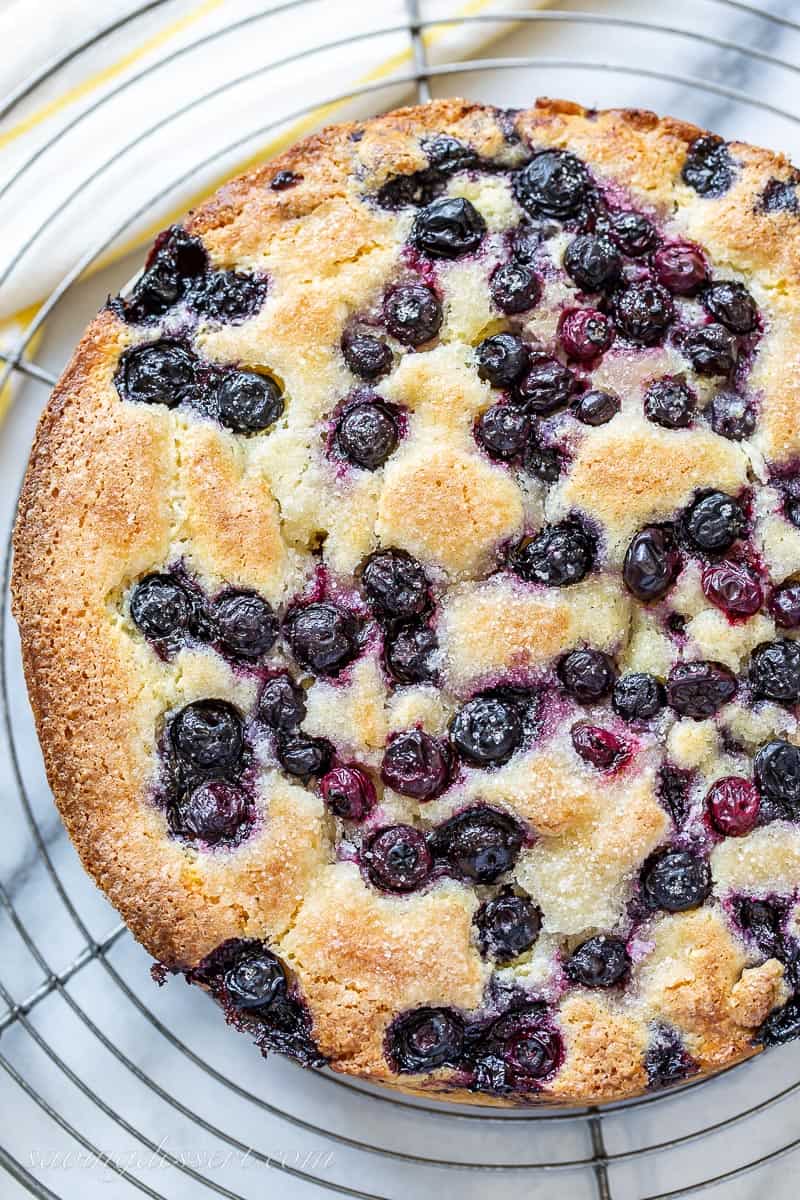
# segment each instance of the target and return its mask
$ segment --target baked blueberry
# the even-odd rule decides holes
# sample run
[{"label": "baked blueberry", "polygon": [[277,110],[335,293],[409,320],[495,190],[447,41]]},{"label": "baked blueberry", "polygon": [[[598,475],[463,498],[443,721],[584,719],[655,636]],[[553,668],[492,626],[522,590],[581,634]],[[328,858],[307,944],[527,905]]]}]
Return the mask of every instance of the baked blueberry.
[{"label": "baked blueberry", "polygon": [[430,166],[440,173],[449,174],[462,170],[474,163],[477,158],[476,152],[453,136],[445,134],[439,134],[432,138],[423,140],[422,144],[429,161]]},{"label": "baked blueberry", "polygon": [[495,387],[509,387],[526,371],[529,364],[529,355],[527,347],[517,335],[509,333],[499,333],[486,338],[477,346],[476,353],[479,376]]},{"label": "baked blueberry", "polygon": [[800,644],[794,641],[783,639],[759,645],[751,654],[749,669],[749,680],[755,696],[779,702],[795,704],[800,700]]},{"label": "baked blueberry", "polygon": [[155,641],[162,641],[187,632],[192,624],[195,611],[195,600],[189,590],[174,576],[167,574],[151,574],[141,579],[132,592],[130,602],[130,614],[134,623],[144,636]]},{"label": "baked blueberry", "polygon": [[746,527],[746,518],[741,506],[734,498],[722,492],[712,491],[696,499],[686,512],[683,523],[686,534],[694,549],[707,553],[721,553],[727,551],[743,533]]},{"label": "baked blueberry", "polygon": [[185,295],[190,279],[206,271],[208,264],[207,254],[201,240],[192,237],[179,227],[173,227],[159,234],[147,259],[146,268],[129,297],[122,299],[119,306],[125,320],[130,323],[146,323],[157,319],[164,314]]},{"label": "baked blueberry", "polygon": [[754,331],[758,322],[758,310],[752,295],[740,282],[726,280],[712,283],[704,289],[700,297],[702,305],[711,316],[734,334],[744,335]]},{"label": "baked blueberry", "polygon": [[470,763],[480,766],[499,764],[508,760],[520,744],[522,736],[522,725],[516,706],[496,696],[476,696],[461,707],[451,723],[450,730],[451,741],[459,755]]},{"label": "baked blueberry", "polygon": [[765,1046],[773,1046],[787,1043],[800,1037],[800,996],[795,995],[782,1006],[771,1013],[762,1024],[757,1033],[757,1039]]},{"label": "baked blueberry", "polygon": [[161,340],[126,350],[122,356],[114,380],[118,392],[122,399],[137,403],[162,404],[169,408],[194,400],[197,393],[196,360],[192,353],[175,341]]},{"label": "baked blueberry", "polygon": [[585,234],[581,234],[572,239],[565,252],[563,263],[565,271],[577,286],[584,291],[594,293],[605,291],[614,285],[619,278],[622,265],[622,258],[614,245],[607,237]]},{"label": "baked blueberry", "polygon": [[421,564],[412,556],[405,551],[397,549],[388,549],[375,552],[367,560],[362,570],[361,579],[362,586],[372,606],[383,616],[407,620],[421,614],[427,605],[429,596],[429,581]]},{"label": "baked blueberry", "polygon": [[742,929],[766,956],[782,958],[786,955],[782,928],[785,921],[785,910],[768,901],[742,897],[735,905],[736,916]]},{"label": "baked blueberry", "polygon": [[393,357],[390,347],[378,338],[367,333],[349,333],[342,340],[342,350],[345,361],[350,370],[361,379],[373,381],[387,374],[392,367]]},{"label": "baked blueberry", "polygon": [[170,726],[170,740],[180,759],[187,764],[202,771],[214,771],[227,772],[233,770],[241,759],[244,747],[243,723],[240,713],[225,700],[205,699],[188,704],[173,719]]},{"label": "baked blueberry", "polygon": [[593,308],[572,308],[564,311],[560,319],[558,328],[559,338],[564,351],[568,356],[582,360],[590,360],[606,351],[613,341],[614,331],[611,322],[604,314]]},{"label": "baked blueberry", "polygon": [[326,675],[335,674],[358,654],[358,628],[356,620],[349,612],[328,601],[319,601],[296,609],[290,613],[284,624],[284,632],[294,656],[301,664],[317,674]]},{"label": "baked blueberry", "polygon": [[475,438],[492,459],[503,461],[508,461],[520,455],[527,444],[529,431],[529,419],[519,408],[505,404],[495,404],[478,417],[475,428]]},{"label": "baked blueberry", "polygon": [[774,590],[770,602],[770,612],[779,628],[794,629],[800,628],[800,583],[793,582],[783,584]]},{"label": "baked blueberry", "polygon": [[582,704],[590,704],[609,695],[615,680],[614,666],[608,656],[600,651],[589,648],[583,648],[570,652],[558,664],[558,674],[567,693]]},{"label": "baked blueberry", "polygon": [[461,1055],[464,1039],[464,1027],[462,1018],[450,1009],[444,1008],[422,1007],[400,1016],[392,1023],[387,1034],[387,1056],[394,1070],[400,1073],[416,1073],[429,1072],[445,1065],[456,1066]]},{"label": "baked blueberry", "polygon": [[305,692],[302,687],[295,683],[288,673],[281,673],[267,680],[259,698],[257,708],[258,719],[279,733],[285,733],[296,729],[306,716]]},{"label": "baked blueberry", "polygon": [[708,791],[705,802],[711,824],[720,833],[726,836],[743,836],[751,831],[757,823],[760,806],[760,797],[757,789],[749,779],[733,776],[729,776],[717,780]]},{"label": "baked blueberry", "polygon": [[273,647],[278,635],[278,623],[270,604],[257,594],[245,591],[230,591],[217,598],[212,607],[212,616],[217,628],[219,639],[224,648],[236,657],[251,659],[259,658]]},{"label": "baked blueberry", "polygon": [[747,617],[755,614],[761,607],[763,600],[761,584],[751,569],[744,564],[730,561],[725,561],[707,566],[702,574],[702,588],[707,599],[731,617]]},{"label": "baked blueberry", "polygon": [[704,252],[692,242],[666,242],[653,254],[653,268],[656,279],[671,292],[680,295],[692,295],[708,280],[708,268]]},{"label": "baked blueberry", "polygon": [[387,665],[393,677],[401,683],[418,683],[432,680],[435,675],[435,660],[438,644],[435,632],[429,626],[418,623],[413,623],[403,626],[394,633],[387,634],[385,641],[385,652]]},{"label": "baked blueberry", "polygon": [[772,812],[773,820],[777,815],[792,818],[800,811],[800,749],[783,740],[775,739],[760,748],[754,759],[754,777],[762,798]]},{"label": "baked blueberry", "polygon": [[[485,1060],[486,1055],[497,1058],[499,1070],[492,1071],[490,1076],[503,1086],[491,1086],[485,1090],[499,1091],[536,1089],[541,1081],[552,1075],[563,1059],[564,1049],[559,1034],[545,1025],[546,1011],[541,1004],[533,1004],[507,1013],[494,1022],[485,1038],[484,1046],[479,1048],[480,1059]],[[483,1072],[477,1078],[487,1078]]]},{"label": "baked blueberry", "polygon": [[336,442],[341,453],[351,463],[366,470],[373,471],[381,467],[397,447],[399,436],[396,420],[389,406],[378,397],[374,396],[351,405],[340,418],[336,430]]},{"label": "baked blueberry", "polygon": [[326,739],[311,737],[298,731],[284,734],[279,737],[276,749],[276,756],[281,766],[288,774],[301,778],[324,775],[328,771],[333,755],[333,748]]},{"label": "baked blueberry", "polygon": [[630,257],[640,257],[653,250],[658,241],[658,233],[650,220],[642,214],[632,210],[618,210],[610,213],[607,222],[609,235],[624,254]]},{"label": "baked blueberry", "polygon": [[666,376],[650,384],[644,394],[644,411],[647,418],[654,423],[669,429],[687,428],[692,423],[696,409],[696,396],[683,380],[677,377]]},{"label": "baked blueberry", "polygon": [[270,189],[274,191],[281,191],[286,190],[294,186],[303,179],[303,176],[298,174],[291,170],[286,169],[276,173],[269,185]]},{"label": "baked blueberry", "polygon": [[693,327],[681,335],[680,344],[683,352],[689,360],[697,373],[704,376],[729,375],[737,364],[738,350],[735,337],[720,324],[712,323],[705,325]]},{"label": "baked blueberry", "polygon": [[708,862],[697,854],[684,850],[667,850],[658,852],[649,858],[643,868],[641,879],[642,896],[651,909],[673,912],[685,911],[701,906],[710,894],[712,889],[711,871]]},{"label": "baked blueberry", "polygon": [[221,378],[216,390],[216,403],[220,422],[233,432],[247,434],[260,432],[267,429],[275,423],[284,411],[284,399],[277,384],[269,377],[251,371],[237,370],[228,370]]},{"label": "baked blueberry", "polygon": [[665,1087],[685,1079],[697,1071],[697,1065],[685,1049],[677,1032],[669,1026],[659,1025],[655,1029],[647,1048],[645,1056],[645,1065],[649,1086],[654,1087]]},{"label": "baked blueberry", "polygon": [[426,168],[410,173],[393,176],[382,185],[376,195],[376,201],[380,207],[393,212],[407,206],[420,207],[429,203],[442,191],[445,185],[445,180],[440,172]]},{"label": "baked blueberry", "polygon": [[784,504],[784,514],[787,520],[796,527],[800,529],[800,497],[791,495],[786,497]]},{"label": "baked blueberry", "polygon": [[441,793],[449,782],[451,763],[451,754],[447,744],[419,729],[411,729],[393,734],[386,745],[381,768],[381,778],[386,785],[401,794],[423,802],[431,800]]},{"label": "baked blueberry", "polygon": [[376,830],[367,840],[362,850],[361,859],[371,882],[382,890],[394,893],[408,893],[421,886],[428,878],[432,869],[433,862],[424,834],[420,830],[408,825],[395,825]]},{"label": "baked blueberry", "polygon": [[612,702],[615,712],[624,719],[628,721],[647,720],[658,714],[666,704],[666,694],[663,684],[653,675],[643,672],[634,672],[621,677],[614,682]]},{"label": "baked blueberry", "polygon": [[561,475],[562,460],[560,454],[553,448],[541,446],[536,437],[528,437],[523,456],[523,468],[526,473],[535,477],[546,483],[555,483]]},{"label": "baked blueberry", "polygon": [[621,404],[618,396],[611,392],[595,389],[584,393],[573,402],[572,409],[575,416],[581,423],[594,427],[600,426],[609,422],[620,410]]},{"label": "baked blueberry", "polygon": [[637,345],[650,346],[660,342],[674,318],[674,305],[670,294],[661,284],[645,280],[631,283],[612,297],[612,312],[621,335]]},{"label": "baked blueberry", "polygon": [[435,830],[434,843],[435,854],[443,859],[456,876],[484,884],[492,883],[514,866],[525,836],[523,827],[511,815],[483,805],[461,811],[443,823]]},{"label": "baked blueberry", "polygon": [[204,781],[178,800],[168,809],[167,818],[172,832],[191,840],[201,840],[212,844],[235,839],[250,822],[251,812],[247,797],[243,790],[234,783],[220,779]]},{"label": "baked blueberry", "polygon": [[486,233],[486,225],[484,219],[470,201],[462,197],[441,197],[433,201],[420,210],[414,221],[410,238],[418,249],[435,258],[454,259],[476,249]]},{"label": "baked blueberry", "polygon": [[265,278],[232,270],[216,270],[207,272],[196,281],[190,292],[190,302],[202,316],[218,323],[239,324],[251,318],[262,307],[269,287]]},{"label": "baked blueberry", "polygon": [[329,809],[337,816],[344,819],[355,821],[362,821],[376,805],[376,795],[374,785],[364,770],[354,766],[339,766],[332,769],[322,778],[320,786],[321,793]]},{"label": "baked blueberry", "polygon": [[543,219],[537,221],[527,222],[518,226],[511,236],[510,250],[513,258],[526,265],[535,267],[541,262],[541,248],[543,242],[559,233],[561,229],[560,223],[554,220]]},{"label": "baked blueberry", "polygon": [[730,669],[721,663],[712,661],[699,660],[678,664],[671,670],[667,682],[667,693],[670,706],[682,716],[698,720],[708,719],[733,698],[737,690],[737,681]]},{"label": "baked blueberry", "polygon": [[572,982],[591,988],[609,988],[622,980],[627,974],[630,968],[630,961],[623,939],[601,934],[587,939],[574,950],[565,964],[565,973]]},{"label": "baked blueberry", "polygon": [[691,777],[689,772],[680,769],[666,762],[660,769],[658,774],[657,795],[662,805],[671,816],[676,828],[682,828],[689,814],[690,806]]},{"label": "baked blueberry", "polygon": [[571,740],[576,753],[585,761],[599,770],[610,771],[622,766],[629,757],[630,751],[626,743],[610,730],[585,722],[579,722],[571,728]]},{"label": "baked blueberry", "polygon": [[490,291],[495,304],[504,314],[513,315],[527,311],[536,305],[541,295],[541,282],[536,273],[528,266],[521,262],[513,261],[497,267],[490,278]]},{"label": "baked blueberry", "polygon": [[284,970],[277,957],[265,949],[257,951],[248,951],[232,966],[224,974],[224,985],[228,999],[236,1008],[245,1010],[269,1006],[286,992],[286,978]]},{"label": "baked blueberry", "polygon": [[512,398],[513,402],[519,404],[526,412],[541,415],[550,414],[568,405],[577,387],[577,379],[572,371],[557,360],[545,354],[538,353],[531,356],[529,368],[516,383]]},{"label": "baked blueberry", "polygon": [[674,537],[669,527],[649,526],[637,533],[632,540],[626,553],[623,566],[623,577],[626,587],[639,599],[645,602],[657,600],[663,597],[671,587],[680,568],[680,557]]},{"label": "baked blueberry", "polygon": [[711,424],[714,432],[730,440],[739,441],[750,437],[755,430],[757,418],[756,408],[752,400],[746,397],[730,391],[720,391],[713,396],[710,404]]},{"label": "baked blueberry", "polygon": [[772,177],[765,188],[761,198],[761,206],[765,212],[774,213],[783,212],[796,215],[800,212],[800,204],[798,200],[797,189],[798,179],[781,180]]},{"label": "baked blueberry", "polygon": [[569,520],[558,524],[546,527],[533,539],[516,548],[509,557],[509,564],[514,572],[527,582],[559,587],[572,585],[581,581],[592,568],[596,550],[594,539],[579,522]]},{"label": "baked blueberry", "polygon": [[529,215],[553,217],[561,220],[575,215],[589,192],[591,185],[586,167],[575,155],[567,151],[551,149],[539,153],[523,168],[513,176],[513,188],[517,201]]},{"label": "baked blueberry", "polygon": [[478,943],[482,956],[502,964],[512,961],[532,948],[538,938],[542,922],[541,912],[529,897],[517,895],[510,891],[505,891],[498,896],[484,902],[477,911],[475,918]]},{"label": "baked blueberry", "polygon": [[727,145],[720,137],[710,134],[703,134],[690,144],[681,174],[684,182],[694,189],[699,195],[709,197],[719,197],[727,191],[733,180],[733,163]]},{"label": "baked blueberry", "polygon": [[423,284],[406,284],[397,286],[388,293],[384,301],[383,313],[386,326],[391,335],[404,345],[417,346],[432,340],[440,329],[443,318],[442,308],[434,292]]}]

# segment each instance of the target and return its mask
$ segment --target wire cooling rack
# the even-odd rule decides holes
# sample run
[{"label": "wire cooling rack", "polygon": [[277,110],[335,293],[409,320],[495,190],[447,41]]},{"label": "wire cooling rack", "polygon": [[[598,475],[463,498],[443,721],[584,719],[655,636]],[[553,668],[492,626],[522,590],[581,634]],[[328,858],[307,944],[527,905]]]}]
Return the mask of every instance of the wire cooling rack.
[{"label": "wire cooling rack", "polygon": [[[708,1189],[732,1199],[769,1185],[772,1197],[796,1195],[799,1133],[790,1120],[800,1085],[799,1047],[764,1056],[716,1079],[622,1105],[592,1109],[503,1113],[416,1102],[276,1059],[264,1064],[244,1039],[235,1038],[196,989],[151,986],[147,959],[81,871],[51,803],[26,704],[15,635],[6,602],[0,634],[0,754],[7,757],[9,792],[3,796],[4,833],[14,865],[0,885],[0,1112],[0,1159],[13,1194],[62,1199],[98,1195],[163,1198],[215,1195],[241,1200],[272,1194],[317,1197],[329,1192],[362,1200],[431,1197],[456,1188],[466,1200],[501,1186],[507,1199],[558,1194],[579,1200],[666,1200]],[[412,51],[412,69],[328,99],[373,93],[376,112],[385,91],[402,83],[419,99],[454,93],[519,105],[548,89],[589,102],[646,104],[753,138],[800,149],[800,94],[797,83],[800,24],[774,3],[771,11],[736,0],[675,1],[667,19],[647,2],[510,14],[501,9],[430,22],[418,0],[408,0],[403,30]],[[131,273],[125,262],[86,281],[85,274],[117,236],[190,176],[183,174],[127,218],[113,234],[90,248],[59,282],[13,348],[0,355],[0,386],[14,373],[22,385],[4,440],[8,467],[19,475],[36,416],[64,361],[46,335],[68,328],[70,313],[92,310]],[[498,56],[429,66],[422,34],[433,25],[497,21],[507,17],[519,23]],[[294,61],[285,57],[191,99],[112,151],[59,205],[58,216],[90,185],[154,133],[250,76],[264,74]],[[0,103],[2,118],[72,61],[168,0],[152,0],[52,60]],[[145,67],[71,119],[71,129],[124,88],[226,32],[220,30]],[[55,211],[19,250],[0,278],[6,286],[47,233]],[[0,188],[0,197],[16,186],[53,145],[47,140]],[[291,0],[281,6],[301,19],[312,0]],[[269,9],[236,22],[257,30]],[[8,596],[10,547],[7,543],[1,584]],[[38,360],[28,350],[40,330],[46,334]],[[332,42],[308,52],[308,70]],[[670,69],[688,55],[694,72]],[[768,116],[776,135],[758,134]]]}]

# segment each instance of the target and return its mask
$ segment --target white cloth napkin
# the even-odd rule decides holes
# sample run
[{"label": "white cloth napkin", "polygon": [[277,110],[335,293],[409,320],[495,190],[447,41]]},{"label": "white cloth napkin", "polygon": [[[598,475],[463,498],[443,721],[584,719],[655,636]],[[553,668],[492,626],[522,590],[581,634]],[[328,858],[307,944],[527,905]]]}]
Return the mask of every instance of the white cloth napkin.
[{"label": "white cloth napkin", "polygon": [[[86,251],[107,241],[100,263],[146,240],[220,183],[255,160],[266,159],[321,124],[384,110],[414,97],[413,85],[403,82],[350,99],[335,99],[354,87],[410,74],[413,69],[405,0],[318,0],[292,5],[283,0],[176,0],[144,6],[140,0],[11,0],[0,12],[0,44],[14,48],[0,62],[0,84],[4,96],[95,31],[142,7],[149,11],[61,67],[53,80],[24,99],[0,125],[1,185],[36,155],[40,155],[0,197],[0,272],[14,264],[0,292],[0,345],[7,348],[19,323],[13,316],[39,303]],[[509,29],[508,21],[484,21],[425,29],[427,59],[433,65],[479,55],[489,42]],[[546,0],[420,0],[420,17],[485,16],[493,10],[511,13],[542,7]],[[170,121],[169,116],[212,91],[216,93]],[[222,91],[224,84],[248,73],[251,78]],[[393,28],[397,31],[356,39],[354,35]],[[162,60],[179,49],[185,50],[166,64]]]}]

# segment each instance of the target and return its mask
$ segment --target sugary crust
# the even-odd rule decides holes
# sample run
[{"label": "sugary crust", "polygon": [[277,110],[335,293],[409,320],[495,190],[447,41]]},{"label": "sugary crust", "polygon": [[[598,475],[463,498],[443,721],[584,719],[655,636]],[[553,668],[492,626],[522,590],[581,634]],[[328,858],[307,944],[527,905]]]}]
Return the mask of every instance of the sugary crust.
[{"label": "sugary crust", "polygon": [[[62,816],[86,867],[148,950],[170,966],[192,966],[227,938],[266,938],[295,970],[322,1051],[337,1070],[483,1104],[444,1069],[428,1077],[394,1076],[383,1053],[384,1028],[395,1013],[421,1003],[476,1009],[488,974],[471,937],[475,893],[451,882],[408,898],[381,897],[350,863],[331,864],[333,828],[318,796],[264,768],[258,829],[242,848],[204,855],[167,836],[164,816],[146,797],[154,777],[154,739],[168,712],[197,697],[217,695],[252,705],[254,686],[208,655],[182,650],[173,664],[160,663],[120,614],[120,598],[132,580],[180,557],[207,587],[253,586],[279,606],[303,586],[302,558],[322,530],[332,571],[350,573],[377,543],[406,547],[454,587],[438,621],[456,695],[512,668],[542,666],[583,640],[645,662],[658,652],[658,632],[631,624],[628,597],[602,575],[563,593],[519,587],[501,575],[482,581],[501,545],[542,520],[540,498],[522,495],[506,473],[476,454],[470,431],[489,394],[464,355],[494,314],[468,299],[479,286],[466,269],[446,295],[441,343],[431,354],[405,357],[383,393],[410,413],[412,437],[384,473],[342,482],[321,455],[317,427],[331,400],[352,386],[337,349],[350,313],[370,306],[392,272],[409,223],[358,199],[394,175],[425,168],[424,135],[447,132],[495,161],[517,162],[525,144],[569,148],[680,234],[702,243],[716,267],[743,273],[767,321],[752,378],[761,398],[757,448],[774,464],[788,463],[800,453],[800,239],[795,215],[765,211],[759,201],[769,180],[792,178],[786,159],[739,143],[729,145],[738,170],[721,198],[700,198],[680,180],[687,147],[702,130],[638,110],[596,112],[548,99],[512,116],[457,99],[323,131],[222,189],[186,219],[187,231],[202,238],[214,264],[267,272],[278,284],[261,313],[243,326],[201,329],[197,346],[207,358],[271,371],[293,398],[293,423],[245,450],[230,434],[155,406],[119,403],[112,374],[133,333],[108,309],[85,333],[42,416],[24,485],[15,534],[13,594],[29,691],[49,778]],[[549,1102],[582,1103],[627,1097],[647,1086],[643,1057],[650,1021],[659,1014],[680,1029],[702,1070],[714,1070],[753,1052],[752,1031],[783,995],[780,963],[750,967],[717,908],[658,920],[629,1001],[574,991],[556,1007],[566,1046],[566,1064],[541,1094]],[[540,839],[523,854],[518,879],[542,900],[547,931],[574,938],[617,920],[636,870],[667,832],[668,819],[654,797],[653,773],[598,789],[572,751],[557,745],[550,756],[511,764],[474,791],[530,820]],[[584,438],[566,480],[548,498],[550,520],[576,507],[602,523],[611,567],[636,527],[671,517],[699,486],[738,492],[755,468],[738,446],[709,434],[663,432],[624,413]],[[317,681],[309,694],[309,731],[332,736],[376,765],[389,727],[443,727],[450,713],[424,687],[390,698],[376,657],[360,661],[345,690]],[[741,887],[794,891],[800,858],[795,829],[776,825],[716,848],[711,866],[722,893]],[[495,230],[514,220],[514,202],[491,187],[484,215]],[[789,550],[764,515],[763,546],[778,579]],[[695,767],[715,748],[693,732],[683,751]],[[286,192],[267,187],[279,170],[302,177]],[[699,649],[713,645],[715,632],[694,628]],[[800,566],[799,542],[786,573]],[[670,365],[653,355],[654,375]],[[406,802],[388,794],[399,816]]]}]

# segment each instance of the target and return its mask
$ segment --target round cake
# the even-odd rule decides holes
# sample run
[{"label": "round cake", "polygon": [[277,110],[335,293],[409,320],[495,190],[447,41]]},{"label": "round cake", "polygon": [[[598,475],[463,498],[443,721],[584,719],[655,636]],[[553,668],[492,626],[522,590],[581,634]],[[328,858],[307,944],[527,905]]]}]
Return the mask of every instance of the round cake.
[{"label": "round cake", "polygon": [[141,276],[91,323],[42,416],[23,491],[15,538],[14,603],[33,710],[55,798],[84,865],[159,965],[207,991],[262,1050],[411,1091],[485,1104],[595,1104],[710,1073],[800,1034],[800,221],[799,176],[783,157],[642,111],[593,111],[559,100],[512,112],[449,99],[326,130],[225,187],[156,240]]}]

